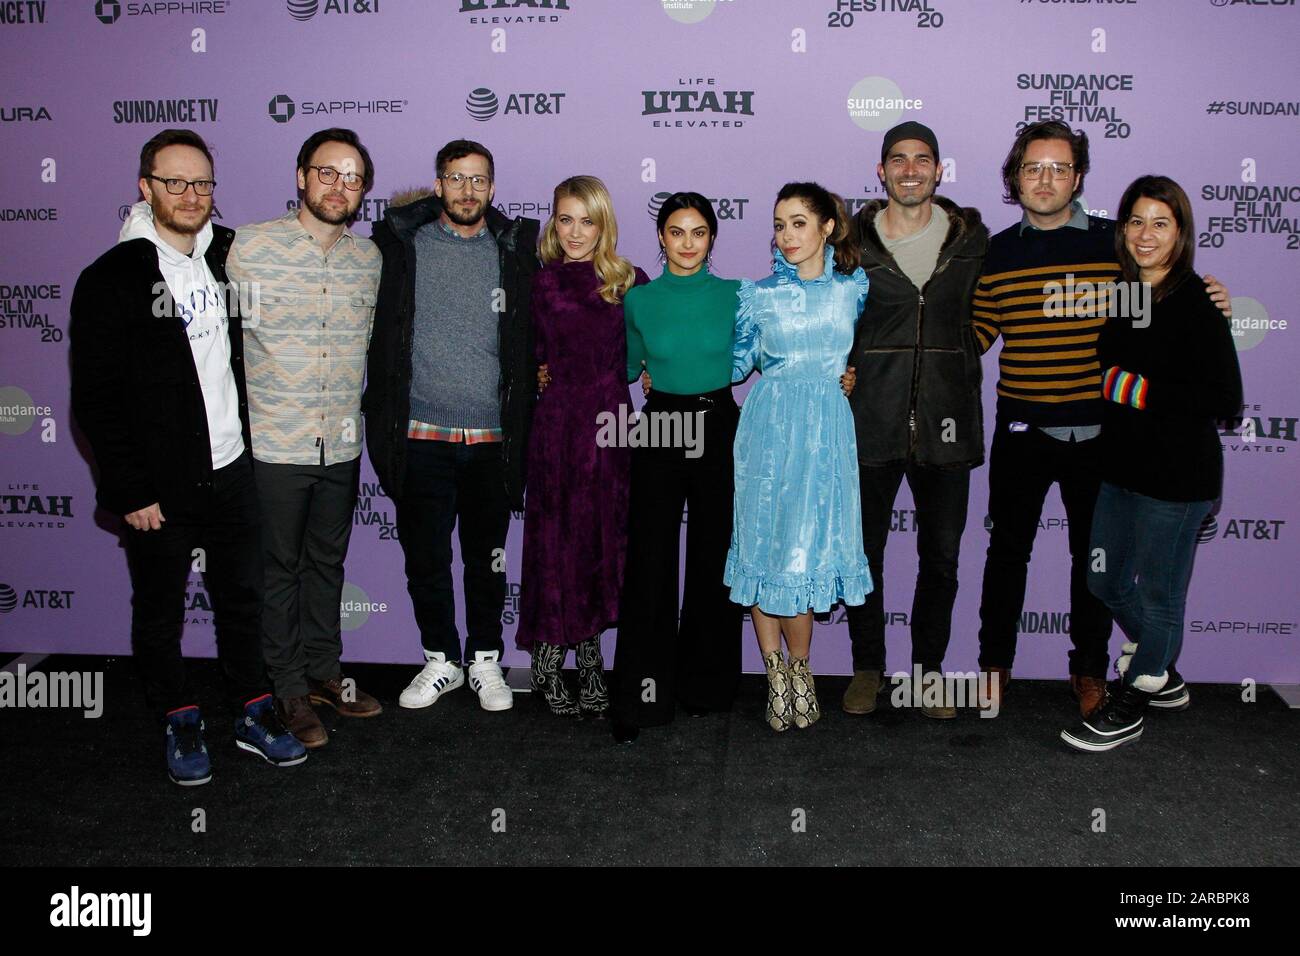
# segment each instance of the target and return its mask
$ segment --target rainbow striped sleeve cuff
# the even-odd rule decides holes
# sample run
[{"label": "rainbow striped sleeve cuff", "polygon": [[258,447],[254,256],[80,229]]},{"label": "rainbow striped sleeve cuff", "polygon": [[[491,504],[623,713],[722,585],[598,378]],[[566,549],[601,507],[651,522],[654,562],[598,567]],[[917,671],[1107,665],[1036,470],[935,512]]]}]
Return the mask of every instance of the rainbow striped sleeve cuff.
[{"label": "rainbow striped sleeve cuff", "polygon": [[1140,410],[1146,408],[1149,383],[1142,375],[1126,371],[1112,365],[1107,371],[1103,380],[1102,394],[1107,400],[1126,405]]}]

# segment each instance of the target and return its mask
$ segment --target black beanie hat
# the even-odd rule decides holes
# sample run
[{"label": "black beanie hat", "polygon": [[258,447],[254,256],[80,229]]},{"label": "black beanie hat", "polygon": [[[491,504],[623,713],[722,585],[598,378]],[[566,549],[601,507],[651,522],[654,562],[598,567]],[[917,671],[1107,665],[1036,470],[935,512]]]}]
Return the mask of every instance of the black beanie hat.
[{"label": "black beanie hat", "polygon": [[893,127],[885,134],[881,151],[881,160],[883,164],[893,145],[902,140],[913,139],[926,143],[931,149],[936,163],[939,158],[939,150],[936,136],[929,127],[915,121],[907,121]]}]

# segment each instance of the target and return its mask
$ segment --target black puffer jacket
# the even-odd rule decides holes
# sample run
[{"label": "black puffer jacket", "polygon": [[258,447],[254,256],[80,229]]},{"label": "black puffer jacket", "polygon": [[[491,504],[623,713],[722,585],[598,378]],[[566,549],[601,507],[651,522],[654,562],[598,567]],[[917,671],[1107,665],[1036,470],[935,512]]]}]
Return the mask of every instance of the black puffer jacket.
[{"label": "black puffer jacket", "polygon": [[976,209],[961,207],[937,195],[934,200],[948,215],[951,222],[933,273],[919,291],[884,247],[873,222],[884,203],[876,200],[863,207],[854,221],[870,286],[849,362],[856,368],[858,383],[850,399],[855,421],[859,462],[872,465],[909,461],[919,464],[948,467],[973,467],[983,463],[984,449],[981,397],[981,352],[972,327],[972,299],[988,243],[988,231]]},{"label": "black puffer jacket", "polygon": [[[411,204],[387,209],[384,220],[373,227],[372,238],[384,256],[367,365],[367,382],[362,403],[369,456],[380,483],[391,499],[401,499],[405,474],[407,433],[410,413],[411,352],[414,320],[415,232],[420,226],[438,219],[443,209],[435,196]],[[507,495],[515,511],[523,509],[527,439],[536,393],[536,366],[530,310],[532,277],[540,267],[536,252],[539,221],[522,217],[510,219],[490,205],[486,213],[487,225],[499,248],[500,282],[506,299],[499,320],[499,394]]]}]

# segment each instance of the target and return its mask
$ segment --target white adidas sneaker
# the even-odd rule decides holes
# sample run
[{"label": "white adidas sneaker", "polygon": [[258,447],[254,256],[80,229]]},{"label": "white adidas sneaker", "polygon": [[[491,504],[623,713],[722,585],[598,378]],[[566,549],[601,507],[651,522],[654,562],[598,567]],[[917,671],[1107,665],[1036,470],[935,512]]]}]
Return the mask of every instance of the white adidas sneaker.
[{"label": "white adidas sneaker", "polygon": [[468,668],[470,686],[478,696],[482,708],[488,711],[503,711],[513,708],[513,693],[506,683],[498,661],[498,652],[478,652],[475,656],[475,660]]},{"label": "white adidas sneaker", "polygon": [[427,654],[426,664],[399,697],[399,705],[404,708],[417,709],[428,707],[437,701],[442,694],[460,687],[464,682],[464,672],[459,665],[446,662],[444,653]]}]

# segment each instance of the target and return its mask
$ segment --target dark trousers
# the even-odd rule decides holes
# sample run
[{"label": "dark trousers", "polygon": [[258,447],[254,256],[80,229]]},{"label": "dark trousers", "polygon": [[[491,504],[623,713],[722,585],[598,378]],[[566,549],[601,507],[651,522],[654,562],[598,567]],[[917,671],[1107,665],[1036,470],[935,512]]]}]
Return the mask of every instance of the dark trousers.
[{"label": "dark trousers", "polygon": [[[702,413],[702,455],[691,458],[683,448],[633,448],[628,551],[613,672],[614,704],[621,718],[637,726],[656,726],[672,721],[676,703],[718,711],[731,708],[741,671],[743,609],[731,602],[723,577],[731,537],[734,490],[733,447],[739,412],[729,388],[692,397],[652,392],[641,413]],[[683,506],[687,513],[685,585],[678,618],[678,596]]]},{"label": "dark trousers", "polygon": [[1126,675],[1129,680],[1142,675],[1159,676],[1176,660],[1182,644],[1186,595],[1189,584],[1198,531],[1212,507],[1213,501],[1180,502],[1155,499],[1103,482],[1092,523],[1091,550],[1097,557],[1089,567],[1088,583],[1092,592],[1109,607],[1122,630],[1138,647]]},{"label": "dark trousers", "polygon": [[132,646],[150,708],[160,720],[171,710],[198,703],[188,683],[181,645],[188,578],[192,568],[201,569],[212,605],[219,661],[227,697],[238,715],[246,702],[268,691],[260,637],[262,574],[258,503],[250,456],[246,453],[234,463],[213,472],[211,493],[189,512],[163,513],[165,520],[158,531],[124,530],[124,540],[132,585]]},{"label": "dark trousers", "polygon": [[902,480],[905,476],[914,497],[919,565],[911,611],[912,663],[921,665],[923,672],[940,670],[950,640],[952,612],[958,586],[959,549],[967,517],[970,471],[966,468],[946,469],[900,463],[882,466],[859,465],[864,547],[875,587],[863,605],[847,607],[854,670],[884,670],[886,661],[884,606],[884,554],[893,516],[893,507]]},{"label": "dark trousers", "polygon": [[308,680],[326,681],[339,677],[342,649],[340,605],[344,579],[344,563],[351,532],[359,479],[359,459],[331,465],[307,465],[254,462],[254,472],[262,515],[262,541],[265,585],[262,618],[262,643],[267,669],[278,698],[303,696],[309,693]]},{"label": "dark trousers", "polygon": [[395,504],[397,530],[404,553],[407,584],[425,652],[444,654],[447,662],[460,664],[463,656],[456,624],[452,569],[451,531],[458,526],[466,610],[467,636],[463,658],[471,662],[479,652],[495,652],[498,661],[504,649],[501,618],[506,594],[505,548],[511,513],[505,489],[501,442],[470,444],[432,440],[408,440],[406,472],[402,496]]},{"label": "dark trousers", "polygon": [[1023,610],[1029,561],[1047,491],[1053,483],[1058,484],[1067,519],[1070,556],[1070,637],[1069,670],[1072,675],[1106,678],[1111,617],[1105,606],[1087,588],[1091,523],[1100,483],[1100,440],[1060,441],[1031,426],[1025,431],[1010,432],[1009,423],[999,417],[990,455],[989,516],[992,524],[983,578],[980,614],[980,667],[1012,667],[1020,617]]}]

